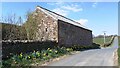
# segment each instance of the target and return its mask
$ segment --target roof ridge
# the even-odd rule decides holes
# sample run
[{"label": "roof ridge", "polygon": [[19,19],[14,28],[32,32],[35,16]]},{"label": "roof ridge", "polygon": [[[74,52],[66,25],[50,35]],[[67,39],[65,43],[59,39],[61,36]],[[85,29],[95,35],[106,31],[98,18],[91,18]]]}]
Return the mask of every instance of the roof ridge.
[{"label": "roof ridge", "polygon": [[[69,20],[75,23],[75,24],[71,23],[72,24],[75,25],[75,24],[78,24],[78,26],[83,28],[89,30],[89,29],[85,28],[85,26],[82,25],[79,23],[71,19],[68,18],[64,16],[52,11],[45,8],[44,8],[38,5],[36,6],[36,9],[37,7],[52,13],[61,17],[65,18],[65,19]],[[69,22],[68,22],[69,23]],[[77,25],[76,25],[77,26]],[[80,26],[79,26],[80,25]],[[91,30],[90,31],[91,31]]]},{"label": "roof ridge", "polygon": [[36,6],[46,10],[58,15],[63,17],[67,19],[77,23],[81,25],[81,24],[71,19],[64,16],[52,11],[42,7],[38,5]]}]

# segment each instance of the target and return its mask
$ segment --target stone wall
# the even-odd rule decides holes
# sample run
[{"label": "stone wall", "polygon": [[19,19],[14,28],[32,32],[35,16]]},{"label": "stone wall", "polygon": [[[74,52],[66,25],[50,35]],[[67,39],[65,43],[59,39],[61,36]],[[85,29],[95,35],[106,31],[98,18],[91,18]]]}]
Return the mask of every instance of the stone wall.
[{"label": "stone wall", "polygon": [[66,46],[71,45],[92,45],[92,31],[79,27],[68,23],[60,20],[58,20],[58,30],[59,28],[58,33],[58,42],[59,40],[58,44],[61,45],[68,45]]},{"label": "stone wall", "polygon": [[38,23],[38,30],[36,34],[36,39],[39,40],[44,41],[49,40],[54,41],[58,41],[58,29],[57,20],[53,19],[53,18],[46,14],[44,14],[46,13],[38,9],[36,9],[35,16],[36,14],[38,18],[36,23]]},{"label": "stone wall", "polygon": [[69,23],[59,20],[57,20],[57,18],[52,17],[55,15],[51,16],[53,15],[48,12],[52,12],[50,11],[45,10],[47,9],[42,9],[38,7],[34,13],[34,16],[32,17],[37,17],[36,22],[38,24],[37,28],[38,26],[37,30],[38,29],[36,33],[36,40],[42,41],[46,41],[47,40],[59,42],[60,46],[61,44],[66,45],[92,45],[92,31],[91,31],[87,29],[85,29],[81,27],[79,27],[75,25],[73,25]]},{"label": "stone wall", "polygon": [[29,53],[35,51],[40,51],[44,49],[51,48],[55,48],[53,47],[58,45],[57,44],[55,41],[43,41],[45,42],[30,40],[12,40],[14,41],[6,40],[2,40],[2,57],[3,59],[8,58],[11,56],[18,54],[17,55],[21,53]]}]

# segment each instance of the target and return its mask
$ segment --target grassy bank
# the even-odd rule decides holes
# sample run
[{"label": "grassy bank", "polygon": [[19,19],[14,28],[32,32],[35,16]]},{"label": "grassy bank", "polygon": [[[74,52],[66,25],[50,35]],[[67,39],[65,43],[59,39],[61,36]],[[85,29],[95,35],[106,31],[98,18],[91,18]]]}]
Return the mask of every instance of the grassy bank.
[{"label": "grassy bank", "polygon": [[74,51],[81,51],[91,49],[98,49],[99,47],[99,45],[94,44],[90,46],[80,46],[76,45],[72,47],[69,48],[65,47],[55,47],[51,49],[49,48],[45,50],[31,52],[26,54],[21,53],[17,55],[13,55],[12,57],[8,59],[3,61],[3,68],[4,68],[8,67],[6,68],[10,67],[9,68],[13,66],[18,66],[22,67],[27,66],[31,66],[32,64],[36,65],[37,64],[41,64],[46,61],[48,61],[54,58],[57,58],[64,55],[69,54]]},{"label": "grassy bank", "polygon": [[[104,45],[104,37],[99,38],[98,36],[97,38],[93,38],[93,42],[102,46]],[[111,41],[112,36],[107,37],[105,38],[105,42],[108,43]]]},{"label": "grassy bank", "polygon": [[56,47],[53,49],[48,48],[47,50],[36,51],[28,53],[29,54],[24,54],[22,53],[18,55],[12,55],[14,56],[9,59],[3,61],[3,68],[9,67],[10,68],[12,66],[21,66],[19,67],[27,66],[31,66],[31,64],[35,63],[33,64],[41,63],[47,60],[49,60],[53,58],[55,58],[61,56],[65,54],[67,54],[73,51],[73,49],[71,48],[67,48],[63,47],[59,48],[61,47]]}]

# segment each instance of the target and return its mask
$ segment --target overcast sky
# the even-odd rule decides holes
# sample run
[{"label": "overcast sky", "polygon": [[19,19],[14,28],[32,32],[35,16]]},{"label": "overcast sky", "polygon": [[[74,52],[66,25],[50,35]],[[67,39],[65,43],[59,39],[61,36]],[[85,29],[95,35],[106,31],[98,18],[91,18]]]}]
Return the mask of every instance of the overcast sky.
[{"label": "overcast sky", "polygon": [[22,16],[22,17],[25,22],[25,15],[28,10],[34,11],[37,5],[39,5],[40,6],[48,9],[64,16],[71,19],[76,21],[80,23],[85,26],[85,27],[90,29],[92,30],[94,35],[95,35],[103,34],[103,30],[104,32],[105,30],[108,35],[117,34],[118,34],[118,3],[116,2],[51,2],[53,3],[49,2],[36,2],[38,3],[34,2],[12,2],[14,3],[10,2],[6,2],[2,3],[2,16],[4,17],[14,13],[18,16]]}]

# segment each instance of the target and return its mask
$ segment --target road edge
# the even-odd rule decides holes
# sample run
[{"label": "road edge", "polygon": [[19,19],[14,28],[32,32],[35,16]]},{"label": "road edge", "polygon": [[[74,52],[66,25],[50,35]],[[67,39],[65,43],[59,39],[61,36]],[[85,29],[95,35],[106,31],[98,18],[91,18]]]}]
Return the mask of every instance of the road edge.
[{"label": "road edge", "polygon": [[118,51],[117,53],[118,49],[116,49],[113,54],[113,58],[114,66],[118,66]]}]

